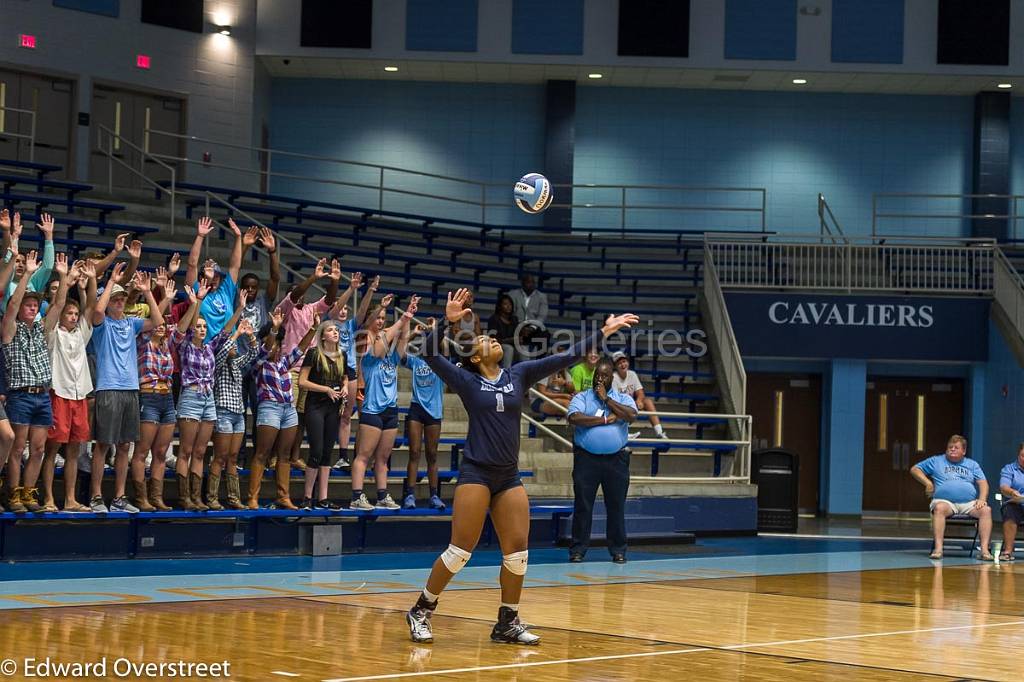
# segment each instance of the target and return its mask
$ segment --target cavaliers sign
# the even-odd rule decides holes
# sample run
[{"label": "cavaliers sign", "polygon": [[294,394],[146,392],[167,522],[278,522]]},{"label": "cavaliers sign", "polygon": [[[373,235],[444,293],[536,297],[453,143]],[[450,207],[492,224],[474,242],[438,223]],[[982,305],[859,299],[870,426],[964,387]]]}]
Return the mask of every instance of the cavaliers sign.
[{"label": "cavaliers sign", "polygon": [[989,300],[972,298],[932,298],[724,292],[726,303],[741,353],[751,357],[826,358],[850,358],[884,360],[985,361],[988,354]]}]

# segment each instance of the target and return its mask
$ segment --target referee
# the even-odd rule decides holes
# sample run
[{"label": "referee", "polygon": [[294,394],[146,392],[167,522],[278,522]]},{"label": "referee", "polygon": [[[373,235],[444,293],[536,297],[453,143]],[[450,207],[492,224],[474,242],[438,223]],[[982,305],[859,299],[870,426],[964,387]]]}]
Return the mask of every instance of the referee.
[{"label": "referee", "polygon": [[629,484],[629,453],[625,448],[628,438],[628,425],[637,418],[637,407],[631,396],[611,390],[614,372],[612,360],[602,356],[595,367],[592,387],[575,395],[568,408],[568,422],[575,427],[573,481],[575,495],[570,562],[581,562],[589,546],[594,504],[598,487],[602,488],[605,500],[608,548],[614,563],[626,563],[625,503]]}]

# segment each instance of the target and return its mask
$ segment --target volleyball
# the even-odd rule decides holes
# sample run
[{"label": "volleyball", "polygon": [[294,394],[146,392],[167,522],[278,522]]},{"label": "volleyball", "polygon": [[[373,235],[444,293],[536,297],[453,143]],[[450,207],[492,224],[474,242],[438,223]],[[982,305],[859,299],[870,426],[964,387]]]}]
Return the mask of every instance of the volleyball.
[{"label": "volleyball", "polygon": [[517,206],[526,213],[534,214],[541,213],[549,207],[553,198],[550,183],[546,177],[538,173],[527,173],[515,184],[514,193],[514,199]]}]

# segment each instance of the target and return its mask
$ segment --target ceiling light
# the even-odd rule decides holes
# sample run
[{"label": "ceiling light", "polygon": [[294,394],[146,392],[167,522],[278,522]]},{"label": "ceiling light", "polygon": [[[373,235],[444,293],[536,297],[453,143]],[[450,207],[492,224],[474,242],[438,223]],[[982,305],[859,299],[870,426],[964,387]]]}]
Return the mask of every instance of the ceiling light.
[{"label": "ceiling light", "polygon": [[604,75],[600,73],[590,73],[589,75],[588,73],[588,78],[593,79],[601,79]]},{"label": "ceiling light", "polygon": [[388,65],[390,66],[385,66],[384,69],[387,72],[396,72],[399,70],[397,66],[392,66]]},{"label": "ceiling light", "polygon": [[1008,89],[1012,88],[1012,84],[1010,83],[1000,83],[996,86],[1001,89]]},{"label": "ceiling light", "polygon": [[792,83],[798,85],[802,85],[807,83],[807,79],[798,78],[792,79]]}]

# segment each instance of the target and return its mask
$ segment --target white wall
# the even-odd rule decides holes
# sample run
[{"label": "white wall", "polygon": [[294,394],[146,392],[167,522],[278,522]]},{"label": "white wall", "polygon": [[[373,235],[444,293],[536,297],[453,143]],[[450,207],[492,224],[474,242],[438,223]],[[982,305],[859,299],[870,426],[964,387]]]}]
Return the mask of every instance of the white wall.
[{"label": "white wall", "polygon": [[[69,77],[77,83],[78,111],[89,112],[93,81],[138,89],[177,94],[187,99],[188,134],[245,145],[252,142],[253,69],[256,26],[256,0],[205,0],[207,22],[233,26],[230,38],[211,32],[199,34],[140,23],[140,0],[120,0],[120,16],[116,18],[54,7],[49,0],[0,0],[0,65],[19,70]],[[70,174],[82,180],[88,176],[89,129],[76,125],[75,144],[76,169]],[[25,32],[36,36],[39,44],[35,50],[19,49],[17,36]],[[216,175],[198,167],[189,169],[190,179],[218,181]],[[142,52],[152,57],[151,70],[136,69],[135,56]],[[192,144],[188,151],[189,157],[199,158],[209,145]],[[234,153],[232,162],[253,165],[250,154]],[[215,160],[225,162],[231,158],[224,151],[213,149]]]}]

